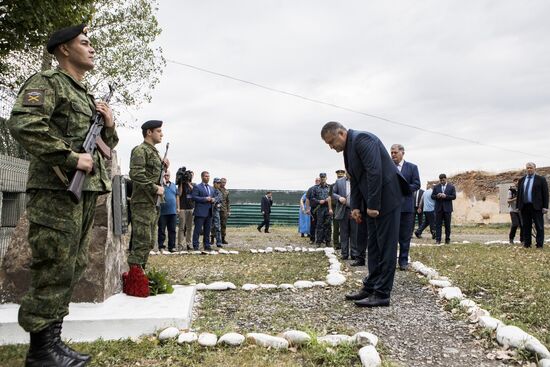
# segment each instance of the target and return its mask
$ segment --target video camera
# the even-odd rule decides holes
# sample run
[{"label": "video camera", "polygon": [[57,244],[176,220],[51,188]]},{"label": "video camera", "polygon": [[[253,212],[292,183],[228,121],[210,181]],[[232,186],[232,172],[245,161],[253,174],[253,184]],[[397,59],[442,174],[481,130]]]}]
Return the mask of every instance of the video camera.
[{"label": "video camera", "polygon": [[192,171],[187,170],[186,167],[182,167],[180,168],[179,168],[176,174],[176,185],[184,184],[186,183],[190,183],[192,179]]}]

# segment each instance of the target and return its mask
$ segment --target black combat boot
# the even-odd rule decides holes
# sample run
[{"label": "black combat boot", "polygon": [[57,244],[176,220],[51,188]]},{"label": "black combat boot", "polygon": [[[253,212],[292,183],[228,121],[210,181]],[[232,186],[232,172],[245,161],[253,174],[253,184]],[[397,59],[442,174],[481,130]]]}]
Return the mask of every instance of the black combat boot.
[{"label": "black combat boot", "polygon": [[53,325],[51,325],[36,333],[30,333],[30,346],[26,357],[25,366],[28,367],[80,367],[88,365],[88,361],[79,360],[66,355],[58,346],[55,341]]},{"label": "black combat boot", "polygon": [[74,359],[88,362],[91,360],[91,356],[87,354],[83,354],[76,351],[71,348],[62,341],[61,337],[62,325],[63,321],[57,321],[52,324],[54,338],[54,342],[64,354]]}]

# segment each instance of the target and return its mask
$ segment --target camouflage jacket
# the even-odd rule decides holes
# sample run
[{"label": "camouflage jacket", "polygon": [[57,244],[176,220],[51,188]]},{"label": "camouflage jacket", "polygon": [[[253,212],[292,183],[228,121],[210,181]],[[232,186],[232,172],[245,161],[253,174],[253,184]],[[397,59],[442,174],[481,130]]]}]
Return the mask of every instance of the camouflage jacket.
[{"label": "camouflage jacket", "polygon": [[161,165],[162,161],[158,151],[153,145],[144,142],[132,149],[130,161],[130,169],[129,176],[133,183],[133,190],[131,200],[131,204],[145,203],[155,205],[157,200],[157,193],[161,171]]},{"label": "camouflage jacket", "polygon": [[[33,75],[23,84],[15,103],[8,124],[11,134],[32,156],[29,169],[27,189],[39,189],[66,190],[78,163],[78,155],[90,126],[93,117],[96,112],[94,98],[86,86],[61,69],[57,68]],[[97,150],[93,155],[94,160],[95,174],[87,175],[83,187],[83,191],[108,192],[111,188],[111,181],[106,169],[104,159]],[[103,128],[101,135],[104,141],[110,148],[114,148],[119,141],[115,128],[112,128]],[[53,169],[56,165],[66,177],[62,179],[56,175]]]},{"label": "camouflage jacket", "polygon": [[230,210],[230,203],[229,196],[229,192],[228,190],[224,188],[220,188],[219,191],[220,191],[222,195],[221,206],[220,210],[226,212]]}]

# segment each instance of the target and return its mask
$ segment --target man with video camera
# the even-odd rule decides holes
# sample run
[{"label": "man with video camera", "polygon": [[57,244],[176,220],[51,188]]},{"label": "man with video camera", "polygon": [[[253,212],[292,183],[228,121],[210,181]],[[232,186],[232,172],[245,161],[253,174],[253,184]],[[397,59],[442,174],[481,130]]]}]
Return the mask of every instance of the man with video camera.
[{"label": "man with video camera", "polygon": [[186,250],[191,250],[192,240],[193,218],[194,202],[192,199],[191,195],[194,185],[192,181],[194,173],[190,170],[186,170],[186,167],[180,167],[176,174],[176,184],[178,188],[177,193],[177,213],[179,218],[177,243],[178,249],[183,249],[183,241],[185,237]]}]

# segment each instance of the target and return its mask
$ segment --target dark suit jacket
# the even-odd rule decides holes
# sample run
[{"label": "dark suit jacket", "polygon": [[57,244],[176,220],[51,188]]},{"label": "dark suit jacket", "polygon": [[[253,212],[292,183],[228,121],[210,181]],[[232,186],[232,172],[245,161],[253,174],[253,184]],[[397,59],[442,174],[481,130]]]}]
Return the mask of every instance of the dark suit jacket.
[{"label": "dark suit jacket", "polygon": [[208,193],[202,182],[197,184],[193,187],[192,194],[192,198],[195,203],[195,206],[193,214],[197,217],[207,217],[212,215],[212,203],[206,201],[208,196],[213,197],[214,195],[214,189],[211,185],[207,185],[210,191],[210,196]]},{"label": "dark suit jacket", "polygon": [[405,179],[408,182],[411,194],[404,196],[401,208],[401,212],[411,213],[415,211],[414,197],[413,193],[419,189],[421,185],[418,168],[415,164],[405,161],[403,164],[401,171],[401,174]]},{"label": "dark suit jacket", "polygon": [[367,209],[379,210],[381,216],[393,210],[401,205],[403,195],[410,194],[409,184],[399,172],[382,142],[372,133],[349,129],[347,137],[346,146],[344,150],[344,158],[346,170],[351,175],[351,201],[352,209],[359,209],[363,211]]},{"label": "dark suit jacket", "polygon": [[452,200],[456,200],[456,192],[455,187],[451,184],[447,182],[444,194],[446,195],[446,198],[438,198],[436,197],[438,193],[442,193],[442,184],[437,184],[433,189],[431,197],[435,202],[434,212],[452,212],[453,210]]},{"label": "dark suit jacket", "polygon": [[266,196],[264,195],[261,200],[261,211],[266,214],[270,214],[271,212],[271,208],[273,201]]},{"label": "dark suit jacket", "polygon": [[[548,209],[549,201],[549,196],[548,185],[545,177],[535,174],[533,179],[532,190],[532,202],[534,210],[540,210],[544,208]],[[517,207],[521,210],[523,208],[524,204],[525,195],[524,190],[524,186],[526,175],[519,180],[518,185]]]},{"label": "dark suit jacket", "polygon": [[424,190],[422,189],[420,189],[413,193],[413,197],[415,201],[415,205],[414,203],[415,208],[417,208],[420,206],[421,200],[424,194]]}]

